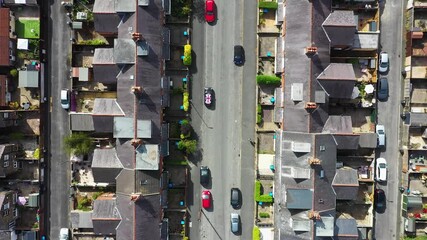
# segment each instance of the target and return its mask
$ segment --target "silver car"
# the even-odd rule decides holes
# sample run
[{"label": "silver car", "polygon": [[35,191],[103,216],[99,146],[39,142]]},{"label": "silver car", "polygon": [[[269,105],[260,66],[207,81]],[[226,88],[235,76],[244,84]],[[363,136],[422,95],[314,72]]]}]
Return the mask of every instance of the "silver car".
[{"label": "silver car", "polygon": [[388,53],[386,52],[381,52],[379,58],[379,72],[382,73],[386,73],[388,71],[389,65],[389,60]]},{"label": "silver car", "polygon": [[376,126],[377,142],[377,146],[380,147],[384,147],[385,145],[386,138],[385,133],[385,129],[384,125],[378,125]]},{"label": "silver car", "polygon": [[231,232],[235,234],[239,233],[240,225],[240,218],[239,214],[235,213],[231,213]]}]

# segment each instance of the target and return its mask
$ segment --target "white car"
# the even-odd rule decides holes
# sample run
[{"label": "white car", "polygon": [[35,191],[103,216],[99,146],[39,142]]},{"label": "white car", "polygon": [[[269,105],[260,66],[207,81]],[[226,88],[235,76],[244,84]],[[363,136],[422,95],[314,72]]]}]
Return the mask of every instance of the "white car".
[{"label": "white car", "polygon": [[231,223],[231,232],[233,232],[235,234],[239,233],[240,229],[240,218],[239,214],[235,213],[231,213],[230,217]]},{"label": "white car", "polygon": [[60,230],[59,239],[62,240],[69,240],[69,232],[68,228],[61,228]]},{"label": "white car", "polygon": [[381,52],[379,58],[379,72],[382,73],[386,73],[388,71],[389,65],[389,60],[388,53],[386,52]]},{"label": "white car", "polygon": [[385,145],[386,138],[385,133],[385,129],[384,125],[378,125],[376,126],[377,142],[377,146],[380,147],[384,147]]},{"label": "white car", "polygon": [[377,160],[376,158],[376,170],[375,177],[378,182],[383,182],[387,181],[387,164],[386,159],[382,158],[378,158]]},{"label": "white car", "polygon": [[62,91],[61,89],[60,95],[61,105],[63,109],[69,109],[70,105],[70,103],[69,90],[67,89],[63,89]]}]

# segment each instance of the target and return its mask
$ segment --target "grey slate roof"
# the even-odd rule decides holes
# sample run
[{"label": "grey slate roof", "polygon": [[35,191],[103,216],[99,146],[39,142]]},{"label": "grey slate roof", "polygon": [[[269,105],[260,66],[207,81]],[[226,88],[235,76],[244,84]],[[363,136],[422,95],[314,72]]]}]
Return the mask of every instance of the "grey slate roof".
[{"label": "grey slate roof", "polygon": [[317,220],[316,221],[315,227],[316,231],[316,236],[317,238],[324,237],[333,237],[334,233],[334,217],[330,215],[326,216],[321,216],[321,219]]},{"label": "grey slate roof", "polygon": [[134,1],[124,0],[114,0],[116,1],[115,10],[117,12],[127,12],[127,13],[131,12],[135,12],[136,10],[136,5]]},{"label": "grey slate roof", "polygon": [[[100,33],[103,34],[117,34],[118,30],[117,27],[120,23],[120,19],[118,15],[114,13],[94,13],[94,20],[95,30]],[[98,1],[95,2],[99,2],[99,0]]]},{"label": "grey slate roof", "polygon": [[132,169],[123,169],[117,177],[116,182],[116,193],[119,194],[126,195],[130,195],[133,193],[137,192],[136,190],[135,177],[135,173],[136,171]]},{"label": "grey slate roof", "polygon": [[93,115],[108,116],[122,116],[125,114],[124,113],[117,102],[116,99],[104,98],[96,98],[94,102]]},{"label": "grey slate roof", "polygon": [[94,200],[92,219],[93,225],[94,233],[99,234],[105,235],[116,234],[116,228],[120,222],[121,218],[116,204],[116,199],[107,200]]},{"label": "grey slate roof", "polygon": [[123,166],[119,160],[117,154],[116,149],[112,148],[110,149],[95,149],[94,151],[92,163],[92,169],[94,181],[98,183],[115,183],[116,178],[120,172],[122,170]]},{"label": "grey slate roof", "polygon": [[351,98],[354,86],[356,82],[356,78],[353,67],[352,63],[331,63],[317,78],[319,83],[329,96],[331,98],[342,98],[347,99]]},{"label": "grey slate roof", "polygon": [[90,114],[78,114],[70,113],[70,118],[71,130],[76,131],[93,131],[101,133],[111,133],[113,129],[113,117],[105,116],[93,116]]},{"label": "grey slate roof", "polygon": [[323,23],[322,25],[330,41],[332,47],[339,47],[343,46],[348,47],[352,46],[354,37],[356,32],[356,24],[353,11],[341,10],[336,10],[330,14]]},{"label": "grey slate roof", "polygon": [[360,133],[359,142],[359,147],[362,148],[376,148],[377,146],[377,137],[376,133]]},{"label": "grey slate roof", "polygon": [[141,239],[160,240],[160,232],[161,228],[160,221],[160,194],[155,194],[153,195],[145,196],[136,202],[135,205],[136,229],[136,233],[137,239]]},{"label": "grey slate roof", "polygon": [[[117,207],[121,216],[122,216],[122,219],[120,223],[117,227],[116,234],[116,239],[134,239],[134,233],[133,235],[134,225],[134,204],[131,200],[129,195],[117,194]],[[135,238],[138,239],[142,239],[140,238]],[[137,226],[140,227],[142,226]],[[155,237],[157,236],[152,236]]]},{"label": "grey slate roof", "polygon": [[351,116],[341,116],[331,115],[326,122],[323,128],[322,134],[323,133],[343,133],[352,134],[352,125]]},{"label": "grey slate roof", "polygon": [[115,13],[115,1],[117,0],[96,0],[94,3],[93,9],[93,13]]},{"label": "grey slate roof", "polygon": [[286,197],[287,201],[286,206],[289,209],[312,209],[313,194],[312,190],[306,189],[286,189],[287,193]]},{"label": "grey slate roof", "polygon": [[136,45],[134,40],[130,39],[125,39],[117,38],[119,39],[114,39],[114,62],[117,64],[135,64]]},{"label": "grey slate roof", "polygon": [[70,219],[72,226],[72,228],[93,228],[92,217],[92,211],[87,211],[89,212],[83,211],[77,211],[73,210],[70,214]]},{"label": "grey slate roof", "polygon": [[360,136],[356,134],[334,134],[334,137],[337,143],[337,149],[342,150],[357,150],[359,147],[359,142]]},{"label": "grey slate roof", "polygon": [[93,60],[92,63],[93,65],[100,64],[115,64],[114,59],[114,49],[112,48],[96,48],[94,54]]},{"label": "grey slate roof", "polygon": [[425,113],[415,113],[411,112],[410,115],[410,126],[412,127],[416,127],[427,126],[427,114]]},{"label": "grey slate roof", "polygon": [[356,199],[358,192],[359,185],[358,178],[358,174],[356,170],[354,169],[345,169],[341,168],[336,170],[336,173],[332,183],[334,189],[336,193],[337,199],[342,200],[351,200]]},{"label": "grey slate roof", "polygon": [[[334,239],[358,239],[359,235],[357,227],[357,223],[355,219],[353,218],[337,218],[335,224],[335,231],[334,235],[335,235]],[[341,237],[346,237],[344,238],[339,238]]]},{"label": "grey slate roof", "polygon": [[135,182],[136,190],[144,195],[157,194],[161,193],[160,192],[160,172],[158,171],[138,170],[140,171],[136,171],[135,176]]}]

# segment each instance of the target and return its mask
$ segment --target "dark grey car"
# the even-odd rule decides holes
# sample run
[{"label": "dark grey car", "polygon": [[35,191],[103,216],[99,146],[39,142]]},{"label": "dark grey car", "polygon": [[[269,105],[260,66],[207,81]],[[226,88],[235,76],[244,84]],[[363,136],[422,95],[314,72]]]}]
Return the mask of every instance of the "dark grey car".
[{"label": "dark grey car", "polygon": [[208,185],[209,183],[210,175],[210,171],[208,167],[206,166],[201,166],[200,169],[200,183],[203,185]]},{"label": "dark grey car", "polygon": [[237,188],[233,188],[231,189],[230,198],[230,202],[233,208],[236,209],[240,208],[241,206],[241,193],[239,189]]},{"label": "dark grey car", "polygon": [[378,82],[377,96],[378,100],[383,101],[387,100],[389,93],[389,89],[388,82],[387,78],[383,77],[381,77]]},{"label": "dark grey car", "polygon": [[243,46],[239,45],[235,45],[234,48],[234,61],[235,65],[240,66],[244,64],[245,58],[244,50]]}]

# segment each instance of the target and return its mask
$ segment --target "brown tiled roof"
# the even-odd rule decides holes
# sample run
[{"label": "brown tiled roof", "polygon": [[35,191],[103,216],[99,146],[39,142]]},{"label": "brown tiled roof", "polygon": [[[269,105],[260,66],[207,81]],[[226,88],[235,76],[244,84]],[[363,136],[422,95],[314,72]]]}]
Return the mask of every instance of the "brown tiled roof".
[{"label": "brown tiled roof", "polygon": [[0,8],[0,66],[8,66],[9,64],[9,55],[8,51],[9,47],[9,8]]},{"label": "brown tiled roof", "polygon": [[6,86],[6,82],[7,80],[6,75],[0,75],[0,106],[4,106],[6,105],[6,101],[5,97],[7,90]]}]

